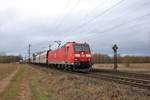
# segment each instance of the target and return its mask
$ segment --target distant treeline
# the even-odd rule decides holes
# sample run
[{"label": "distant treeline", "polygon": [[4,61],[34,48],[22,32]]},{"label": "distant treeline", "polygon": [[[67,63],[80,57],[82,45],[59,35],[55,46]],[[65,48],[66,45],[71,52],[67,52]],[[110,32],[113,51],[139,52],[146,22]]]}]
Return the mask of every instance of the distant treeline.
[{"label": "distant treeline", "polygon": [[9,63],[20,62],[18,61],[22,60],[22,56],[0,56],[0,63]]},{"label": "distant treeline", "polygon": [[[150,56],[122,56],[118,55],[118,63],[150,63]],[[113,63],[114,59],[114,58],[104,54],[94,54],[93,57],[94,63]]]}]

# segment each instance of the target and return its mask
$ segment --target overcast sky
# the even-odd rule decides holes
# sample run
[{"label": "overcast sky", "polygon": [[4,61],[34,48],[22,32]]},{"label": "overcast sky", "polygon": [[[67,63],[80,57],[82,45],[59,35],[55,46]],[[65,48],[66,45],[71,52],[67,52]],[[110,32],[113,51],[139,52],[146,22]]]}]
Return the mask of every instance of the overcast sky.
[{"label": "overcast sky", "polygon": [[123,55],[127,54],[140,55],[150,55],[150,0],[12,0],[0,0],[0,52],[5,52],[11,54],[23,54],[23,55],[27,54],[28,45],[30,42],[31,46],[32,52],[40,50],[44,50],[48,49],[48,44],[52,44],[54,48],[57,45],[52,41],[60,40],[64,43],[68,41],[72,41],[85,42],[89,43],[93,52],[103,53],[107,54],[111,54],[113,53],[111,48],[114,43],[118,44],[119,48],[119,53]]}]

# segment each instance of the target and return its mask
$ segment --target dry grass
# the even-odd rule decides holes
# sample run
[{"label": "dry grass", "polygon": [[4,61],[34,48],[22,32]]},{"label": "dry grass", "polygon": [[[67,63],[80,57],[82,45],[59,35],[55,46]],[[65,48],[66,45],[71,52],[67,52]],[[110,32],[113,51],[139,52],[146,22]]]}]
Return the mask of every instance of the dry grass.
[{"label": "dry grass", "polygon": [[145,90],[144,90],[129,86],[117,84],[113,82],[108,82],[101,80],[97,80],[92,78],[88,78],[81,76],[77,75],[73,75],[64,73],[58,71],[52,70],[47,73],[44,72],[40,70],[32,68],[29,73],[33,75],[30,78],[31,85],[32,87],[32,91],[36,100],[136,100],[148,100],[150,97],[150,92]]},{"label": "dry grass", "polygon": [[[150,63],[137,63],[135,64],[130,64],[127,68],[126,64],[118,64],[118,70],[131,71],[135,72],[142,73],[150,74]],[[93,68],[100,69],[113,69],[113,64],[95,64],[93,67]]]},{"label": "dry grass", "polygon": [[0,64],[0,80],[4,79],[6,77],[16,70],[18,65],[16,64]]},{"label": "dry grass", "polygon": [[[21,66],[17,73],[11,82],[11,83],[0,95],[0,100],[148,100],[150,97],[150,91],[137,88],[125,85],[121,85],[113,82],[109,82],[101,80],[99,80],[78,75],[74,75],[67,73],[61,72],[57,70],[55,70],[44,68],[37,68],[26,65],[19,65]],[[46,72],[40,69],[45,69],[48,71]]]}]

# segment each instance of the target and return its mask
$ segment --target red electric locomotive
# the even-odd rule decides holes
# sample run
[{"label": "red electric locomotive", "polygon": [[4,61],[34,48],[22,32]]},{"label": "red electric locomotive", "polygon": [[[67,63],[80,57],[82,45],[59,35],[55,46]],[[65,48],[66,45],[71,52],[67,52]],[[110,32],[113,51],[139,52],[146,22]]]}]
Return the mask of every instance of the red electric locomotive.
[{"label": "red electric locomotive", "polygon": [[[77,71],[87,72],[90,71],[90,70],[92,66],[92,60],[90,48],[88,44],[86,43],[67,42],[65,45],[60,48],[59,48],[55,50],[50,50],[45,53],[40,54],[42,55],[37,55],[35,58],[34,56],[35,60],[35,61],[32,62],[34,62],[43,64],[43,63],[57,67],[57,68],[70,70]],[[37,59],[37,62],[36,60]]]},{"label": "red electric locomotive", "polygon": [[53,51],[49,51],[48,54],[48,64],[55,64],[59,66],[60,68],[64,68],[74,70],[85,71],[89,71],[91,69],[92,63],[91,52],[88,44],[86,43],[83,44],[79,43],[71,42],[66,43],[65,45],[58,49]]}]

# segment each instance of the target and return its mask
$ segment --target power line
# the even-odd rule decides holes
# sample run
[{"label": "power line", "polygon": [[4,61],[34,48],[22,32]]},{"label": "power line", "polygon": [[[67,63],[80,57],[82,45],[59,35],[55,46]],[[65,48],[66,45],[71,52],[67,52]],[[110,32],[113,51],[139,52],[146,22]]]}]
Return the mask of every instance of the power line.
[{"label": "power line", "polygon": [[[58,22],[60,22],[59,19],[61,19],[61,15],[59,15],[56,19],[56,21],[58,24],[57,23],[55,29],[57,29],[57,28],[60,23]],[[68,0],[68,1],[65,6],[64,9],[68,8],[68,6],[71,0]]]},{"label": "power line", "polygon": [[[150,15],[150,13],[149,13],[147,14],[146,14],[142,16],[132,19],[123,23],[121,23],[110,28],[102,31],[98,33],[104,33],[110,31],[111,31],[120,27],[123,27],[124,24],[128,24],[129,22],[135,20],[133,21],[138,20],[142,18]],[[88,33],[93,31],[94,30],[87,32]],[[96,34],[95,33],[95,35],[96,35]]]},{"label": "power line", "polygon": [[[121,27],[125,24],[130,22],[124,22],[126,23],[122,23],[113,27],[109,29],[107,29],[101,32],[105,32],[106,30],[106,32],[110,30],[112,30],[119,27]],[[139,19],[143,17],[149,16],[150,14],[146,14],[142,16],[134,19],[135,21],[135,19]],[[94,31],[92,30],[90,31],[88,32],[90,32]],[[79,29],[81,29],[80,27]]]},{"label": "power line", "polygon": [[69,15],[69,13],[73,11],[77,6],[80,2],[80,0],[78,0],[75,5],[76,6],[72,7],[71,11],[70,9],[69,12],[65,14],[62,18],[62,21],[61,19],[56,27],[56,29],[60,26],[67,15]]},{"label": "power line", "polygon": [[60,44],[61,46],[61,41],[52,41],[50,42],[45,42],[47,43],[42,42],[38,43],[32,45],[32,53],[31,51],[32,55],[34,53],[43,52],[49,50],[51,50],[51,47],[54,46],[55,43],[57,43],[59,48]]},{"label": "power line", "polygon": [[91,12],[92,14],[94,10],[95,11],[97,8],[98,10],[100,5],[101,7],[101,4],[109,0],[104,0],[103,2],[99,4],[93,9],[86,14],[85,13],[84,17],[79,20],[80,21],[84,20],[86,16],[87,17]]},{"label": "power line", "polygon": [[78,26],[71,30],[74,30],[79,28],[82,29],[80,28],[86,25],[95,20],[101,16],[102,16],[106,13],[113,9],[119,5],[124,1],[126,0],[121,0],[121,1],[112,6],[101,13],[93,18],[90,19],[84,23],[82,23],[82,24]]},{"label": "power line", "polygon": [[[123,23],[114,26],[114,27],[111,27],[112,28],[106,29],[106,30],[103,30],[99,32],[98,33],[92,34],[92,36],[97,36],[98,33],[101,33],[101,35],[107,35],[103,33],[106,33],[106,32],[112,31],[112,30],[117,29],[117,28],[122,27],[124,26],[124,24],[127,24],[130,23],[130,21],[136,21],[136,20],[142,19],[149,16],[150,15],[150,13],[144,15],[139,17],[136,17],[136,18],[130,20]],[[85,33],[89,33],[89,32],[92,32],[94,30]],[[150,34],[149,34],[149,38],[150,38]],[[87,36],[87,35],[86,36]],[[94,38],[94,37],[93,37]],[[150,40],[150,39],[149,40]]]}]

